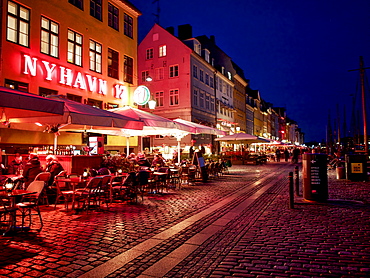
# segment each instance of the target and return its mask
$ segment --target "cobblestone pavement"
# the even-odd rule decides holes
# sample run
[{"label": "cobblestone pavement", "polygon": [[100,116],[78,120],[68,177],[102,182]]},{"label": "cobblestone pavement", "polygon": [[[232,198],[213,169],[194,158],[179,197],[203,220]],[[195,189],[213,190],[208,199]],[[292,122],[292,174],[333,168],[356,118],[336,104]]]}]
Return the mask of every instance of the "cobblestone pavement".
[{"label": "cobblestone pavement", "polygon": [[114,204],[106,211],[92,212],[75,215],[63,211],[61,206],[54,210],[54,206],[42,207],[44,224],[42,231],[19,233],[12,237],[0,237],[0,277],[232,277],[262,277],[266,276],[291,277],[370,277],[370,205],[369,182],[353,182],[335,179],[335,172],[329,170],[329,201],[324,203],[309,202],[296,196],[294,209],[288,208],[288,172],[293,172],[295,164],[271,163],[262,166],[248,165],[235,165],[230,168],[230,174],[206,182],[171,190],[165,195],[147,195],[143,203],[135,204]]}]

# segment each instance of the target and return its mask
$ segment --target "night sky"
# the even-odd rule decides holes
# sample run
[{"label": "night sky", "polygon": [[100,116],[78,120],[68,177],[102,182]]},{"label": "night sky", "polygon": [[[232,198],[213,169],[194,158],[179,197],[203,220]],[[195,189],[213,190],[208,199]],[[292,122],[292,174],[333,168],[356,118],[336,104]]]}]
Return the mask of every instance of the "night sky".
[{"label": "night sky", "polygon": [[[370,0],[237,0],[233,1],[199,0],[176,1],[170,0],[160,0],[159,24],[163,27],[191,24],[193,28],[193,36],[214,35],[218,46],[234,60],[244,71],[246,78],[250,79],[250,88],[259,90],[263,99],[277,107],[286,107],[288,117],[298,122],[299,126],[305,134],[305,141],[325,141],[329,110],[332,121],[340,117],[340,125],[343,125],[343,114],[347,115],[346,125],[350,128],[350,117],[353,111],[353,102],[355,98],[358,107],[361,94],[359,86],[359,72],[348,72],[359,67],[359,57],[363,56],[365,67],[370,67]],[[130,0],[143,14],[139,19],[139,43],[156,21],[157,7],[155,0]]]}]

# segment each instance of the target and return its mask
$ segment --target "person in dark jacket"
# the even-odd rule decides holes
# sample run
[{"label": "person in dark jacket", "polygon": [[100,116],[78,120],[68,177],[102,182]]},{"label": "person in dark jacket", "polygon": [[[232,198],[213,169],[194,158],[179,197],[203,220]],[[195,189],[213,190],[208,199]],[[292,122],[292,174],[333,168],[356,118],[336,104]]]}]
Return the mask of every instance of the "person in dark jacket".
[{"label": "person in dark jacket", "polygon": [[11,175],[18,175],[22,173],[20,171],[24,169],[24,164],[22,158],[22,157],[18,152],[13,160],[11,161],[8,166],[8,174]]},{"label": "person in dark jacket", "polygon": [[42,170],[40,162],[38,157],[37,154],[33,153],[32,152],[29,156],[29,159],[25,166],[24,173],[23,175],[26,188],[35,178],[38,174],[42,172]]},{"label": "person in dark jacket", "polygon": [[55,176],[56,176],[61,173],[64,169],[63,167],[59,162],[56,156],[52,155],[48,155],[46,158],[47,163],[46,170],[44,171],[52,173],[51,174],[51,176],[48,182],[49,187],[50,186],[53,184]]}]

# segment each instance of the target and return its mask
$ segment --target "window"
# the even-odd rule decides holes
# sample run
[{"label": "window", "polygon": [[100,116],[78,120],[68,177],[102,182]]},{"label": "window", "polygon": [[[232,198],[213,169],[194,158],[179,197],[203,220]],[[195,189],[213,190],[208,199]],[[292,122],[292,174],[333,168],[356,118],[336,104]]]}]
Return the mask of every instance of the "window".
[{"label": "window", "polygon": [[205,49],[204,52],[204,57],[207,62],[210,63],[210,54],[209,50]]},{"label": "window", "polygon": [[196,89],[194,89],[193,94],[193,102],[194,106],[198,106],[198,90]]},{"label": "window", "polygon": [[156,92],[155,95],[155,100],[157,104],[157,107],[163,107],[164,105],[164,92]]},{"label": "window", "polygon": [[179,90],[177,89],[173,89],[175,90],[170,90],[170,96],[169,94],[170,100],[169,106],[170,104],[170,106],[174,106],[179,104]]},{"label": "window", "polygon": [[90,0],[90,15],[101,21],[102,21],[102,0]]},{"label": "window", "polygon": [[214,78],[210,76],[209,79],[211,89],[212,88],[214,88]]},{"label": "window", "polygon": [[143,71],[141,75],[141,81],[143,82],[147,82],[147,78],[149,77],[149,71]]},{"label": "window", "polygon": [[124,81],[128,83],[133,83],[133,72],[134,74],[133,65],[133,60],[132,58],[125,55],[124,58]]},{"label": "window", "polygon": [[89,98],[88,98],[86,102],[86,104],[94,107],[102,109],[102,105],[103,103],[102,101]]},{"label": "window", "polygon": [[67,99],[70,100],[75,101],[81,103],[82,103],[82,96],[80,96],[72,94],[67,93]]},{"label": "window", "polygon": [[50,95],[58,95],[58,91],[56,90],[49,89],[47,88],[39,87],[39,95],[45,97],[46,97]]},{"label": "window", "polygon": [[205,108],[208,110],[210,110],[210,96],[206,95],[205,98]]},{"label": "window", "polygon": [[204,71],[202,70],[200,70],[200,79],[199,77],[200,81],[204,82]]},{"label": "window", "polygon": [[153,59],[153,48],[150,48],[146,50],[146,58],[147,60],[152,59]]},{"label": "window", "polygon": [[163,45],[159,47],[159,57],[163,57],[166,56],[166,45]]},{"label": "window", "polygon": [[209,85],[209,76],[206,72],[205,79],[205,84],[208,85]]},{"label": "window", "polygon": [[130,38],[133,38],[133,18],[125,13],[124,16],[124,34]]},{"label": "window", "polygon": [[30,16],[30,10],[16,3],[9,1],[8,3],[7,26],[7,40],[20,45],[28,47],[29,46]]},{"label": "window", "polygon": [[12,89],[18,90],[26,92],[29,92],[29,84],[27,83],[20,82],[12,80],[6,79],[5,80],[5,87]]},{"label": "window", "polygon": [[41,17],[41,53],[42,53],[58,58],[59,54],[59,27],[58,23],[55,22],[44,17]]},{"label": "window", "polygon": [[198,41],[194,41],[194,51],[199,55],[201,55],[201,45]]},{"label": "window", "polygon": [[164,78],[164,68],[162,67],[158,68],[156,68],[155,71],[155,79],[158,80],[163,80]]},{"label": "window", "polygon": [[102,45],[92,40],[90,40],[89,52],[90,66],[90,70],[100,73],[102,73]]},{"label": "window", "polygon": [[118,31],[119,29],[119,12],[118,8],[113,5],[109,3],[108,4],[108,26],[113,28],[114,29]]},{"label": "window", "polygon": [[118,52],[115,51],[111,49],[108,49],[108,76],[114,78],[118,79],[118,67],[119,57]]},{"label": "window", "polygon": [[178,71],[178,65],[174,65],[176,66],[170,66],[170,73],[169,77],[174,77],[179,76]]},{"label": "window", "polygon": [[117,104],[111,103],[107,102],[109,103],[106,103],[106,109],[112,109],[119,108],[119,105]]},{"label": "window", "polygon": [[82,66],[82,35],[79,34],[71,30],[68,30],[68,46],[67,61],[76,65],[81,66]]},{"label": "window", "polygon": [[210,109],[211,111],[215,111],[215,99],[211,97]]},{"label": "window", "polygon": [[195,65],[193,65],[193,76],[194,78],[198,78],[198,67]]},{"label": "window", "polygon": [[204,93],[202,92],[200,92],[199,104],[201,108],[204,108]]},{"label": "window", "polygon": [[83,10],[83,0],[68,0],[68,2],[80,9]]}]

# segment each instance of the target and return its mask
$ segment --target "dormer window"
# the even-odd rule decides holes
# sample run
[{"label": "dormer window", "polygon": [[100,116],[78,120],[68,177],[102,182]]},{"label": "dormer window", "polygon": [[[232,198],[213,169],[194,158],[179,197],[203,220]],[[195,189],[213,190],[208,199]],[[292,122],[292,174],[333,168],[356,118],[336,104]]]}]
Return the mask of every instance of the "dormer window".
[{"label": "dormer window", "polygon": [[201,45],[198,41],[194,40],[194,51],[199,55],[201,55]]},{"label": "dormer window", "polygon": [[208,49],[204,49],[204,58],[209,64],[210,62],[210,51]]}]

